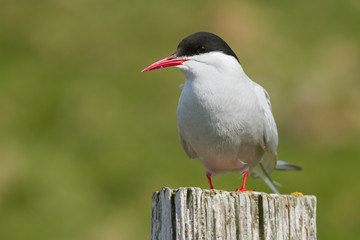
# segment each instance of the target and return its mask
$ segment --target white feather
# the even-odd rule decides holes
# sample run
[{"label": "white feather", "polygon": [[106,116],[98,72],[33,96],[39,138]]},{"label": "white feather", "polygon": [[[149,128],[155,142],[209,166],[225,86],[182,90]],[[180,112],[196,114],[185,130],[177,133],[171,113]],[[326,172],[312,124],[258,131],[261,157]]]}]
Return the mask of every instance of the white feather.
[{"label": "white feather", "polygon": [[[215,174],[221,172],[232,171],[245,172],[254,168],[259,162],[263,160],[266,152],[270,152],[274,157],[276,166],[277,131],[275,123],[272,115],[270,102],[265,91],[262,87],[250,80],[244,72],[239,63],[234,57],[218,52],[211,52],[187,58],[190,60],[178,66],[184,74],[186,79],[182,93],[179,101],[177,114],[179,135],[184,149],[190,157],[198,157],[208,171]],[[269,164],[270,169],[274,164]]]}]

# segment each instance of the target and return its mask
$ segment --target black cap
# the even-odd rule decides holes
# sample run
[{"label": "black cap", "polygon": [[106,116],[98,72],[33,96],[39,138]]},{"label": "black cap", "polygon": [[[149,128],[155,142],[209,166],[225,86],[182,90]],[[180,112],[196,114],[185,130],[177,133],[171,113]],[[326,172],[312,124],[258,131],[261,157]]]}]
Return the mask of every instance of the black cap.
[{"label": "black cap", "polygon": [[218,36],[214,34],[207,32],[197,32],[183,39],[179,44],[177,50],[175,54],[177,57],[186,56],[191,56],[209,52],[216,51],[222,52],[228,55],[233,56],[239,63],[239,61],[236,55],[228,45],[225,41]]}]

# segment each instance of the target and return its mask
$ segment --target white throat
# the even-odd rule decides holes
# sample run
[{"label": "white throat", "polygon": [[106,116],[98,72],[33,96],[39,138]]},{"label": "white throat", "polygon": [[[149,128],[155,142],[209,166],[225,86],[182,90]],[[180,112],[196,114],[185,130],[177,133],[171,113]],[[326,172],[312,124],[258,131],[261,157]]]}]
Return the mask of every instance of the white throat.
[{"label": "white throat", "polygon": [[228,79],[228,80],[233,79],[237,81],[242,79],[247,80],[248,78],[237,60],[233,56],[227,55],[221,52],[211,52],[203,54],[188,57],[184,57],[190,60],[185,62],[181,65],[177,66],[183,73],[185,75],[186,81],[197,80],[207,80],[211,81],[211,79],[223,80]]}]

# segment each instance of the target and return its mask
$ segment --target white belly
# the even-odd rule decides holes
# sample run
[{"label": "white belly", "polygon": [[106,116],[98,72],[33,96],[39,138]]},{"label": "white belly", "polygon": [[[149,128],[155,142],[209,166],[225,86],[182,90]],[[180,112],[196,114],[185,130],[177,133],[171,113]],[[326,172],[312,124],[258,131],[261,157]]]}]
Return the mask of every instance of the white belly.
[{"label": "white belly", "polygon": [[232,85],[228,87],[223,84],[220,86],[213,85],[207,86],[199,86],[193,82],[186,84],[180,97],[177,114],[179,134],[181,139],[194,151],[207,170],[213,173],[229,171],[237,171],[241,172],[248,171],[254,167],[261,159],[264,153],[260,145],[263,129],[261,111],[258,110],[256,97],[250,92],[240,86],[236,86]]}]

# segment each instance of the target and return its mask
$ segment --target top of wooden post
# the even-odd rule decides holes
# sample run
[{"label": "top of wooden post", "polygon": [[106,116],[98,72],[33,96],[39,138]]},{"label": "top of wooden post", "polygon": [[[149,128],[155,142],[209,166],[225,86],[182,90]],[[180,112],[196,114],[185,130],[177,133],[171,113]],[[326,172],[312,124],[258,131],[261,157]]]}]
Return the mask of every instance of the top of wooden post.
[{"label": "top of wooden post", "polygon": [[220,190],[205,190],[198,188],[182,188],[176,189],[165,188],[153,194],[152,205],[151,239],[270,239],[316,239],[316,196],[297,196],[291,195],[269,194],[258,192],[241,192],[239,193]]}]

